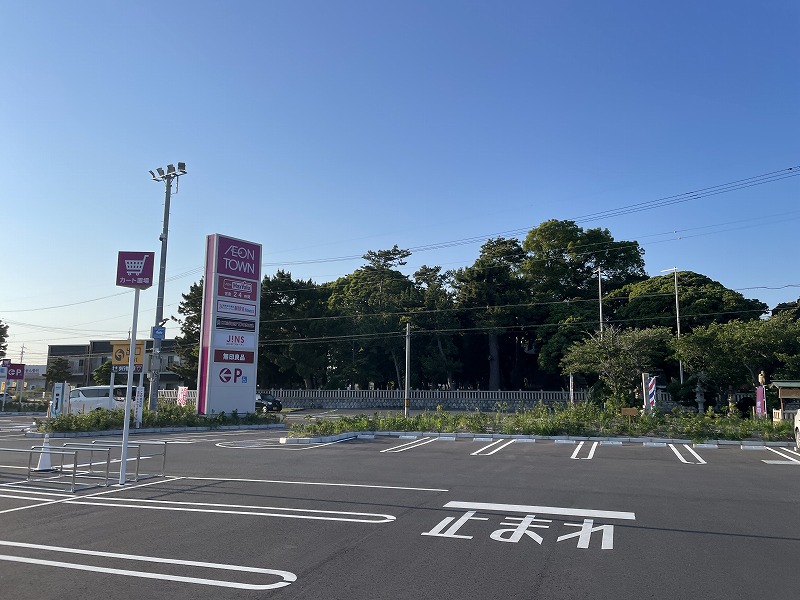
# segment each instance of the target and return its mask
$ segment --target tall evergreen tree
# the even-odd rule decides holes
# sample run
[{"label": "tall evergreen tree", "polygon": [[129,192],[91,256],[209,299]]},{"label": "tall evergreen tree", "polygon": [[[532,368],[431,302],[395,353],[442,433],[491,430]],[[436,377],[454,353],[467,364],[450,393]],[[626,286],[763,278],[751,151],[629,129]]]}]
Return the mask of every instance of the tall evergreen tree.
[{"label": "tall evergreen tree", "polygon": [[486,357],[488,361],[488,390],[499,390],[501,386],[501,374],[505,365],[509,373],[513,363],[510,356],[501,356],[501,337],[515,339],[515,332],[519,330],[521,320],[526,318],[527,286],[521,275],[520,268],[524,259],[524,252],[516,239],[497,238],[488,240],[481,248],[480,256],[471,267],[459,269],[454,273],[454,286],[457,306],[461,309],[464,320],[468,327],[479,330],[486,339]]}]

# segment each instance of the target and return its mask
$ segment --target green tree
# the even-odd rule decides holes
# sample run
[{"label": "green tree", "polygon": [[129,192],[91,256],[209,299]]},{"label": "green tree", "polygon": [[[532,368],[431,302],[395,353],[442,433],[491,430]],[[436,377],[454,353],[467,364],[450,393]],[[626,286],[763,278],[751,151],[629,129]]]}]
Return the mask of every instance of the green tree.
[{"label": "green tree", "polygon": [[460,325],[454,310],[454,298],[451,290],[452,272],[442,273],[440,266],[432,267],[423,264],[414,274],[414,281],[422,304],[413,315],[413,322],[415,333],[414,349],[412,356],[420,371],[422,377],[432,387],[442,384],[451,389],[454,385],[454,374],[461,369],[461,363],[458,359],[458,348],[455,343],[454,336]]},{"label": "green tree", "polygon": [[169,368],[182,378],[188,387],[197,388],[197,376],[199,363],[200,329],[202,318],[203,284],[202,280],[191,285],[189,291],[181,295],[183,299],[178,306],[178,312],[181,318],[171,317],[180,325],[181,335],[175,337],[175,353],[181,359]]},{"label": "green tree", "polygon": [[356,383],[363,386],[372,381],[381,386],[400,386],[403,379],[404,362],[403,337],[408,313],[420,304],[413,282],[396,268],[406,264],[405,260],[411,253],[407,250],[400,249],[395,245],[391,250],[368,251],[363,257],[368,263],[351,274],[341,278],[331,284],[329,308],[333,314],[352,318],[349,339],[355,363],[356,346],[358,346],[358,366]]},{"label": "green tree", "polygon": [[800,363],[800,322],[794,320],[790,313],[780,313],[766,320],[736,320],[725,323],[714,323],[696,328],[690,333],[672,341],[677,357],[681,359],[689,372],[712,383],[722,398],[729,391],[739,389],[751,390],[758,382],[758,375],[762,370],[768,373],[779,373],[791,375]]},{"label": "green tree", "polygon": [[519,270],[524,259],[524,252],[516,239],[498,238],[488,240],[481,248],[480,256],[471,267],[459,269],[454,273],[453,285],[456,295],[456,306],[462,310],[463,321],[469,329],[478,330],[486,337],[488,365],[488,390],[499,390],[501,385],[502,361],[511,369],[514,363],[506,356],[501,356],[501,337],[510,337],[513,343],[521,323],[525,323],[528,313],[528,287]]},{"label": "green tree", "polygon": [[548,220],[531,230],[522,244],[527,255],[521,268],[531,288],[531,297],[538,305],[532,312],[539,351],[538,365],[545,373],[554,374],[559,373],[559,364],[571,344],[582,339],[587,329],[599,327],[598,268],[604,293],[646,278],[643,256],[644,252],[635,241],[616,241],[607,229],[594,228],[586,230],[569,220]]},{"label": "green tree", "polygon": [[521,268],[532,285],[535,298],[541,301],[597,297],[597,269],[601,269],[605,290],[612,290],[632,282],[645,278],[643,251],[637,242],[615,241],[608,230],[597,228],[585,230],[570,220],[548,220],[531,230],[522,244],[527,256]]},{"label": "green tree", "polygon": [[[726,288],[720,283],[700,274],[689,271],[680,271],[678,275],[678,294],[682,334],[691,332],[693,328],[714,323],[724,323],[734,320],[756,320],[767,311],[767,305],[757,300],[746,299],[741,293]],[[669,274],[626,285],[617,290],[610,291],[605,297],[612,320],[626,327],[637,327],[666,326],[675,331],[677,327],[674,274]]]},{"label": "green tree", "polygon": [[330,343],[331,321],[328,307],[329,287],[315,284],[311,281],[293,280],[290,272],[279,270],[274,277],[264,276],[261,291],[261,319],[259,351],[259,384],[264,387],[284,387],[302,381],[306,388],[320,387],[324,383],[330,355],[325,349]]},{"label": "green tree", "polygon": [[[92,372],[92,379],[95,385],[110,385],[111,367],[111,360],[106,360]],[[115,384],[118,383],[116,373],[115,375]]]},{"label": "green tree", "polygon": [[1,321],[0,322],[0,358],[5,357],[7,349],[7,345],[8,325]]},{"label": "green tree", "polygon": [[788,312],[794,320],[800,319],[800,299],[796,300],[798,301],[779,303],[772,311],[772,316],[776,315],[782,312]]},{"label": "green tree", "polygon": [[588,338],[570,346],[561,364],[564,374],[577,373],[596,375],[600,381],[610,391],[613,405],[623,405],[631,402],[639,384],[642,372],[652,372],[663,360],[671,334],[667,328],[660,327],[647,329],[623,329],[613,326],[604,329],[603,334],[591,333]]},{"label": "green tree", "polygon": [[45,373],[45,384],[47,388],[52,388],[52,383],[67,381],[71,375],[70,363],[65,358],[57,357],[50,360]]}]

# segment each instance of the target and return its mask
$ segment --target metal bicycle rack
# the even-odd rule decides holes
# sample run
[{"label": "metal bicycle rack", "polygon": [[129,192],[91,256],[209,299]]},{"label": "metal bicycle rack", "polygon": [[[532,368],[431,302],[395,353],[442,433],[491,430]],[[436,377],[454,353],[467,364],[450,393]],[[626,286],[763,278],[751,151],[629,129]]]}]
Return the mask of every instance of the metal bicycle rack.
[{"label": "metal bicycle rack", "polygon": [[[135,457],[128,455],[128,459],[135,459],[135,465],[133,481],[138,481],[140,477],[140,463],[142,459],[147,459],[161,456],[161,473],[150,476],[157,477],[165,477],[165,469],[167,442],[146,441],[128,442],[128,450],[135,449]],[[114,448],[120,448],[120,460],[121,454],[122,442],[109,442],[98,440],[94,440],[91,445],[96,447],[109,449]],[[161,451],[156,453],[142,454],[143,448],[160,447]]]},{"label": "metal bicycle rack", "polygon": [[[109,487],[109,482],[111,455],[111,449],[106,447],[100,447],[89,444],[73,443],[64,443],[62,447],[66,449],[73,449],[77,452],[82,451],[88,452],[89,456],[89,460],[88,465],[80,465],[88,467],[88,471],[80,473],[80,476],[84,478],[95,478],[104,479],[103,487]],[[103,475],[97,474],[94,470],[95,463],[94,458],[95,453],[105,453],[105,467]],[[78,465],[76,460],[75,469],[77,471]]]},{"label": "metal bicycle rack", "polygon": [[[29,449],[0,448],[0,452],[23,453],[27,453],[28,455],[26,482],[34,481],[39,482],[60,479],[70,470],[68,465],[64,466],[64,456],[72,457],[73,460],[69,482],[67,485],[70,492],[74,493],[76,485],[75,481],[76,477],[77,451],[59,450],[54,450],[48,446],[34,446]],[[44,454],[60,456],[60,463],[59,467],[40,471],[33,467],[33,459],[34,455],[40,456]],[[49,473],[57,473],[57,475],[46,477],[44,476]],[[31,474],[38,475],[38,477],[33,478]]]}]

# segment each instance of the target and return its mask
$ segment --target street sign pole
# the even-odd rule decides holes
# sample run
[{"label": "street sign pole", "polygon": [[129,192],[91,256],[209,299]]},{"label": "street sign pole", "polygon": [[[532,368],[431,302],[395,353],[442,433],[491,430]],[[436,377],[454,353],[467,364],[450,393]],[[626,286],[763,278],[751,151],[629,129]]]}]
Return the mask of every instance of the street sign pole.
[{"label": "street sign pole", "polygon": [[119,484],[124,486],[126,482],[126,473],[132,392],[136,353],[136,336],[137,332],[140,290],[150,288],[152,284],[153,267],[152,260],[148,260],[154,253],[130,252],[121,252],[118,255],[116,285],[124,287],[134,288],[135,293],[131,332],[129,346],[127,379],[124,414],[124,421]]},{"label": "street sign pole", "polygon": [[130,424],[131,396],[134,369],[136,341],[136,332],[138,321],[139,299],[140,289],[136,287],[135,292],[130,347],[126,393],[124,415],[124,421],[119,484],[123,486],[126,482],[126,470],[128,443]]}]

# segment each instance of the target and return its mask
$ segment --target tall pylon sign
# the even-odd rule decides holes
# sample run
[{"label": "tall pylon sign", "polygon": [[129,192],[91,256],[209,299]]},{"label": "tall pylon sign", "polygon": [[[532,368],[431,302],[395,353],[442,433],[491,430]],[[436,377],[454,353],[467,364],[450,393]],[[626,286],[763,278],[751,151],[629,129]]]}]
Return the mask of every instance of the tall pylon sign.
[{"label": "tall pylon sign", "polygon": [[212,233],[207,238],[198,374],[198,391],[197,410],[199,414],[211,415],[235,410],[241,413],[254,412],[258,355],[262,245]]}]

